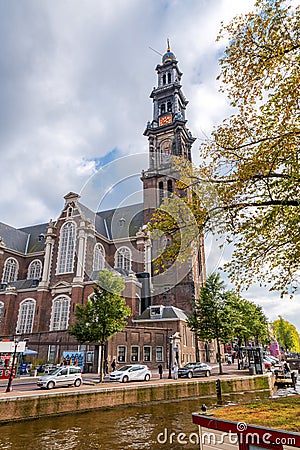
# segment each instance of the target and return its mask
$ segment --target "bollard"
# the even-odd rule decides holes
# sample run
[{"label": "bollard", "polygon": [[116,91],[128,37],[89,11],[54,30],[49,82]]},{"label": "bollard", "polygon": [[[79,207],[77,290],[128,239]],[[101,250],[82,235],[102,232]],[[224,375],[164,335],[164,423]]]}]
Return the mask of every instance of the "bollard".
[{"label": "bollard", "polygon": [[218,398],[221,398],[222,396],[221,387],[221,383],[219,379],[216,382],[216,393]]}]

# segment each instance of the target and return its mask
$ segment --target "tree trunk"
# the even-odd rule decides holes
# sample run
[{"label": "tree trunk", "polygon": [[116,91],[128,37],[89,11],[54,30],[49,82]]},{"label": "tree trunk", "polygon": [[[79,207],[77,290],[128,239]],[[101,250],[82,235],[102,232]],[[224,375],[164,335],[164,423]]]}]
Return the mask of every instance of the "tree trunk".
[{"label": "tree trunk", "polygon": [[223,374],[222,365],[221,357],[220,344],[218,337],[216,340],[217,342],[217,347],[219,363],[219,374],[221,375]]},{"label": "tree trunk", "polygon": [[104,359],[105,343],[100,343],[100,367],[99,382],[101,383],[103,380],[103,369]]}]

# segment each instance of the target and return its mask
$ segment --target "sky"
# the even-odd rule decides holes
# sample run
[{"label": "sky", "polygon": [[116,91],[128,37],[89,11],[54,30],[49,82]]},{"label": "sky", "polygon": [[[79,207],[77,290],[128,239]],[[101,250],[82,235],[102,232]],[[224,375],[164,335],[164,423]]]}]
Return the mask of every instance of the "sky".
[{"label": "sky", "polygon": [[[152,119],[152,101],[148,96],[157,83],[155,69],[166,49],[168,37],[183,74],[183,91],[189,102],[187,109],[188,126],[197,139],[193,147],[193,159],[197,162],[199,144],[230,112],[228,101],[218,90],[217,76],[219,72],[218,61],[224,49],[225,42],[216,42],[221,20],[226,23],[238,14],[251,11],[255,0],[4,0],[0,1],[0,145],[1,161],[0,192],[0,221],[16,227],[47,222],[58,217],[64,202],[63,196],[72,191],[81,194],[83,203],[95,210],[116,207],[117,192],[128,192],[128,204],[141,200],[140,173],[147,163],[148,141],[143,134],[147,121]],[[260,302],[271,321],[281,314],[300,329],[299,299],[280,301],[279,294],[271,294],[254,286],[244,297]],[[217,269],[220,261],[228,258],[229,253],[217,251],[217,245],[207,242],[207,256],[208,272]]]}]

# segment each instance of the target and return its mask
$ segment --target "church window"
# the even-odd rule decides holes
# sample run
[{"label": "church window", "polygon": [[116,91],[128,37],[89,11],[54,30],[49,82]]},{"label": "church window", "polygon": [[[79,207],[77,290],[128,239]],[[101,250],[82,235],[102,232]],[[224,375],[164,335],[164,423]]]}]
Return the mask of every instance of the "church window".
[{"label": "church window", "polygon": [[20,305],[17,326],[17,331],[16,329],[17,334],[31,333],[32,332],[34,316],[36,302],[32,299],[27,299],[23,301],[22,301]]},{"label": "church window", "polygon": [[4,309],[4,303],[2,302],[0,302],[0,323],[1,323],[3,315]]},{"label": "church window", "polygon": [[116,251],[115,258],[115,268],[118,268],[123,269],[129,271],[131,270],[131,253],[128,247],[121,247]]},{"label": "church window", "polygon": [[173,191],[173,184],[172,180],[168,180],[167,184],[168,196],[169,197],[170,197]]},{"label": "church window", "polygon": [[75,224],[71,222],[67,222],[62,228],[60,236],[60,247],[59,256],[58,273],[69,273],[73,271],[74,260],[75,246]]},{"label": "church window", "polygon": [[18,261],[13,258],[8,258],[5,262],[2,280],[3,283],[7,283],[12,282],[17,280],[18,266]]},{"label": "church window", "polygon": [[67,211],[67,217],[72,217],[73,213],[73,207],[70,206]]},{"label": "church window", "polygon": [[162,203],[164,195],[164,186],[162,181],[160,182],[159,183],[159,206]]},{"label": "church window", "polygon": [[164,74],[162,78],[163,80],[163,85],[167,84],[166,83],[166,74]]},{"label": "church window", "polygon": [[167,74],[168,80],[168,84],[172,83],[171,82],[171,73],[169,73]]},{"label": "church window", "polygon": [[40,260],[35,260],[31,262],[28,269],[28,279],[37,279],[41,277],[42,269],[42,264]]},{"label": "church window", "polygon": [[94,271],[99,271],[104,269],[105,261],[105,251],[103,245],[99,243],[97,243],[94,248],[93,268]]},{"label": "church window", "polygon": [[52,310],[50,327],[50,331],[60,330],[64,330],[67,329],[68,324],[70,304],[70,300],[68,297],[64,296],[60,296],[53,300],[52,306]]},{"label": "church window", "polygon": [[172,105],[171,101],[168,101],[167,104],[167,112],[172,112]]},{"label": "church window", "polygon": [[160,107],[161,113],[162,114],[164,114],[166,111],[164,102],[163,105],[162,103]]}]

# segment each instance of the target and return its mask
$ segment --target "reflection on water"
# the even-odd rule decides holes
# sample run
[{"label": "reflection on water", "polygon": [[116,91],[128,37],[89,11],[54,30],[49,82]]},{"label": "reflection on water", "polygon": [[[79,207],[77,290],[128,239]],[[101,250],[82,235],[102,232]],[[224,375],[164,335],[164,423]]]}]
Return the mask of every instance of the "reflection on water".
[{"label": "reflection on water", "polygon": [[[195,450],[199,448],[195,441],[198,431],[197,427],[192,422],[192,412],[199,411],[203,402],[209,407],[213,406],[214,399],[208,398],[200,398],[196,400],[188,400],[130,407],[48,418],[0,426],[0,450],[19,450],[78,450],[88,449],[119,450],[141,450],[145,449],[158,450],[168,449],[175,450],[191,449]],[[257,393],[252,395],[247,393],[241,397],[235,395],[231,397],[224,397],[224,402],[232,401],[237,402],[239,398],[244,402],[258,397]],[[185,433],[186,437],[181,439],[186,440],[188,444],[178,443],[178,433]],[[261,392],[260,397],[268,395]]]}]

